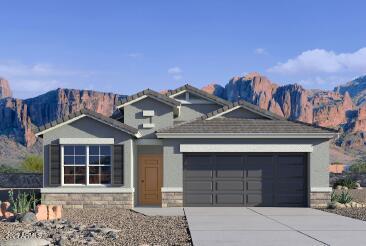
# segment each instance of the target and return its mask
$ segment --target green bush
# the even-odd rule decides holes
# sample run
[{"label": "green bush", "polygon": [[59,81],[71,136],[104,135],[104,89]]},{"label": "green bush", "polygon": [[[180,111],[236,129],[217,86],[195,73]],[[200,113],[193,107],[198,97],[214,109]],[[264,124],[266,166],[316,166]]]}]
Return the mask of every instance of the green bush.
[{"label": "green bush", "polygon": [[342,193],[338,195],[337,196],[337,202],[341,203],[342,204],[350,203],[353,199],[349,193],[344,191],[342,191]]},{"label": "green bush", "polygon": [[339,180],[334,183],[333,188],[337,188],[335,187],[339,185],[347,187],[349,189],[353,189],[357,188],[357,182],[350,177],[345,177],[347,178],[341,179]]},{"label": "green bush", "polygon": [[0,173],[19,173],[20,171],[19,169],[11,166],[4,165],[0,165]]},{"label": "green bush", "polygon": [[8,191],[9,201],[11,205],[11,210],[15,213],[25,213],[31,211],[35,211],[36,206],[40,200],[41,199],[36,198],[36,196],[34,192],[30,193],[30,194],[18,192],[17,196],[15,197],[13,190]]},{"label": "green bush", "polygon": [[332,204],[333,202],[337,202],[339,197],[336,193],[336,192],[333,191],[331,194],[331,200]]},{"label": "green bush", "polygon": [[43,171],[43,160],[41,156],[35,155],[30,155],[26,157],[21,166],[21,168],[25,171],[29,172],[42,173]]},{"label": "green bush", "polygon": [[366,173],[366,163],[362,162],[358,162],[358,163],[351,165],[349,169],[352,173]]}]

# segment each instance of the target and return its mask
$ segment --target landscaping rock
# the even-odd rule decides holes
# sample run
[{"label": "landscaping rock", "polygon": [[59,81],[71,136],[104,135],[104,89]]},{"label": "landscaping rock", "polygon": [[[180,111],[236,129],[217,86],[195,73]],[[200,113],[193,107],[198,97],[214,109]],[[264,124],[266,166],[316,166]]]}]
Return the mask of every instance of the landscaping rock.
[{"label": "landscaping rock", "polygon": [[3,212],[3,217],[7,220],[12,220],[10,219],[14,218],[14,214],[10,212],[5,212],[4,214]]},{"label": "landscaping rock", "polygon": [[341,185],[337,185],[336,188],[337,190],[341,190],[342,188],[342,186]]},{"label": "landscaping rock", "polygon": [[[192,245],[189,234],[187,232],[187,223],[184,217],[174,217],[146,216],[124,209],[112,208],[107,210],[103,209],[64,209],[63,219],[48,220],[31,223],[8,223],[0,222],[0,240],[6,240],[26,238],[40,238],[47,239],[51,245],[96,245],[100,246],[121,245],[141,245],[145,244],[150,245],[180,245],[185,246]],[[30,243],[24,243],[20,245],[30,246]]]},{"label": "landscaping rock", "polygon": [[43,246],[50,245],[50,242],[46,240],[42,239],[32,238],[28,239],[20,239],[6,240],[0,241],[0,245],[3,246],[25,246],[23,245],[32,246]]},{"label": "landscaping rock", "polygon": [[6,212],[9,212],[10,204],[9,202],[2,202],[1,205],[1,212],[4,216]]},{"label": "landscaping rock", "polygon": [[36,216],[38,221],[43,221],[48,219],[48,215],[47,206],[45,205],[40,205],[42,204],[38,205],[37,204],[36,211]]},{"label": "landscaping rock", "polygon": [[24,214],[18,219],[17,220],[22,223],[32,223],[37,221],[37,218],[35,214],[31,212],[28,212]]},{"label": "landscaping rock", "polygon": [[335,205],[337,209],[340,208],[344,208],[347,206],[344,204],[342,204],[338,202],[336,202]]}]

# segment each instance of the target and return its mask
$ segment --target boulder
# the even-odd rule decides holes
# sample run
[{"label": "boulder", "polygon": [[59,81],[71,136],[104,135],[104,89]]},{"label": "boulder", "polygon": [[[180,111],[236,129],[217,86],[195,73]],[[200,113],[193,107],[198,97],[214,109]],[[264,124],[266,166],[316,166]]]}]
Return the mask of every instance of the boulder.
[{"label": "boulder", "polygon": [[22,223],[32,223],[37,221],[37,218],[35,214],[31,212],[28,212],[23,214],[18,218],[17,219],[18,221]]},{"label": "boulder", "polygon": [[342,188],[342,186],[341,185],[337,185],[336,188],[337,190],[341,190]]},{"label": "boulder", "polygon": [[346,207],[345,204],[342,204],[338,202],[335,202],[335,206],[337,209],[341,208],[345,208]]},{"label": "boulder", "polygon": [[3,216],[4,218],[8,220],[13,218],[14,216],[14,215],[12,212],[8,212],[8,211],[4,213]]},{"label": "boulder", "polygon": [[10,204],[9,202],[2,202],[1,205],[1,212],[3,215],[7,212],[9,212]]},{"label": "boulder", "polygon": [[352,208],[353,208],[357,207],[357,203],[355,202],[351,202],[350,204]]},{"label": "boulder", "polygon": [[44,239],[28,238],[30,239],[18,239],[4,240],[0,241],[0,245],[5,246],[21,246],[25,245],[30,246],[43,246],[50,245],[50,242]]},{"label": "boulder", "polygon": [[48,220],[61,219],[62,217],[62,206],[60,205],[49,205],[47,206],[48,214]]},{"label": "boulder", "polygon": [[45,205],[40,205],[42,204],[38,205],[37,204],[36,211],[36,217],[38,221],[48,220],[46,219],[48,219],[48,215],[47,206]]}]

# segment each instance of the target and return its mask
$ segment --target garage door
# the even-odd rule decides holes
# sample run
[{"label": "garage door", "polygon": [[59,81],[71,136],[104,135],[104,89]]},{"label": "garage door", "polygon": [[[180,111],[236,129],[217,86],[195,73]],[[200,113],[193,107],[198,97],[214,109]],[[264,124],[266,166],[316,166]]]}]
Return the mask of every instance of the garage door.
[{"label": "garage door", "polygon": [[264,154],[252,153],[240,154],[236,153],[230,154],[194,153],[196,154],[184,154],[184,180],[183,189],[185,206],[281,206],[285,207],[300,206],[307,206],[307,165],[306,154]]}]

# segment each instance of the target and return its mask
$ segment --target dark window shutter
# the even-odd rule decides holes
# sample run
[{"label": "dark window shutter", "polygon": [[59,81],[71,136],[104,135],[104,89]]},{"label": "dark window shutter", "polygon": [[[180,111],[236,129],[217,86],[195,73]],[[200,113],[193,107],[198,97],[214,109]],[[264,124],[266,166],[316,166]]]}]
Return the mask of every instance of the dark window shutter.
[{"label": "dark window shutter", "polygon": [[123,170],[124,158],[123,149],[124,151],[123,145],[114,145],[114,149],[113,154],[114,152],[113,158],[114,156],[113,167],[113,185],[123,185]]},{"label": "dark window shutter", "polygon": [[61,185],[61,162],[60,149],[60,145],[53,144],[49,146],[49,182],[50,186],[57,186]]}]

